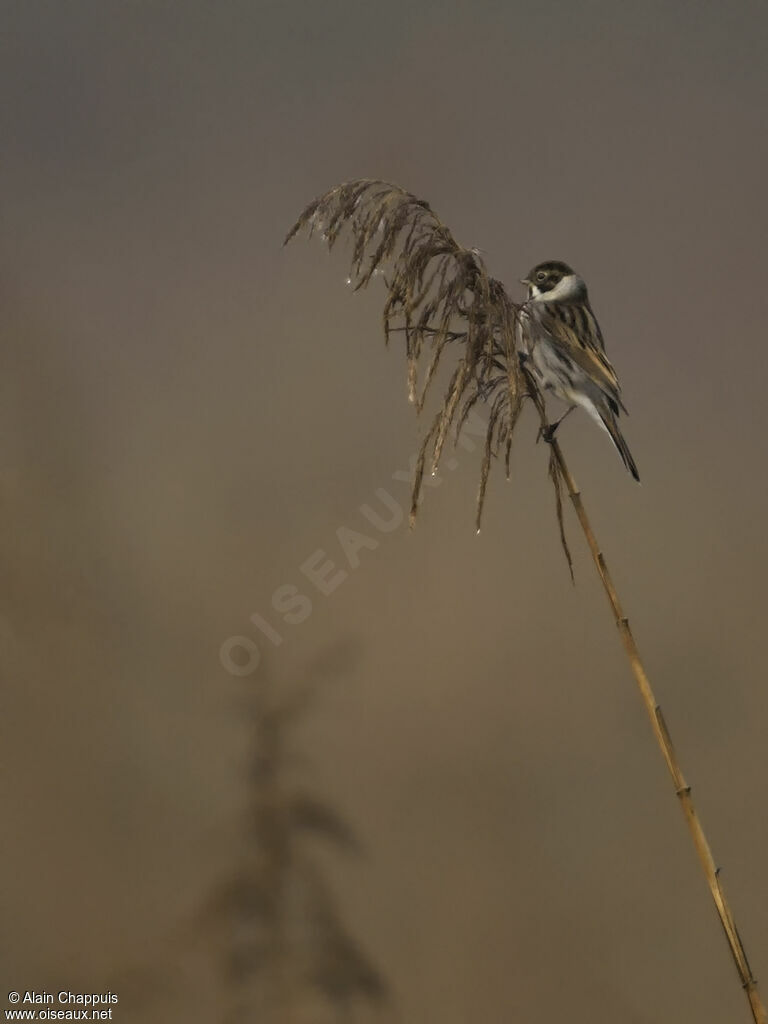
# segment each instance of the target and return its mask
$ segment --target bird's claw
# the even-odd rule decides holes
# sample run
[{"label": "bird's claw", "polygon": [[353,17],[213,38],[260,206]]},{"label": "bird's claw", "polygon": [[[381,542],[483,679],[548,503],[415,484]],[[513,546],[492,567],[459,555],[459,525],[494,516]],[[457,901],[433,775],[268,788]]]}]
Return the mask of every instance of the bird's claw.
[{"label": "bird's claw", "polygon": [[539,429],[537,440],[542,439],[550,445],[554,440],[555,434],[561,424],[573,410],[577,406],[571,405],[563,415],[553,423],[549,424],[542,424]]},{"label": "bird's claw", "polygon": [[542,424],[539,428],[536,440],[536,444],[541,440],[550,445],[553,442],[558,426],[559,428],[560,420],[553,424]]}]

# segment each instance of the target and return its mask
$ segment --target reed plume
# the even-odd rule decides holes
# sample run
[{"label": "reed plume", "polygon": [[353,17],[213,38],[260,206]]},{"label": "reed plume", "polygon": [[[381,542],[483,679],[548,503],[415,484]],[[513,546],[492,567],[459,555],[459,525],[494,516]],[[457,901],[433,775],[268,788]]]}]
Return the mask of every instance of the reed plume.
[{"label": "reed plume", "polygon": [[480,474],[476,524],[479,531],[489,472],[494,456],[503,454],[508,476],[512,436],[527,398],[540,419],[540,434],[549,442],[549,473],[554,489],[560,539],[573,578],[573,566],[564,530],[563,491],[569,496],[612,610],[620,636],[656,739],[668,767],[755,1024],[768,1024],[767,1016],[707,840],[695,810],[691,792],[680,767],[662,711],[653,693],[631,630],[586,513],[580,491],[566,463],[561,447],[550,431],[544,398],[519,355],[516,336],[526,321],[519,319],[520,305],[511,300],[502,284],[489,275],[478,250],[461,247],[427,203],[397,186],[381,181],[364,179],[337,185],[308,205],[286,237],[286,243],[304,228],[321,235],[331,249],[343,235],[352,243],[348,284],[359,290],[380,277],[386,290],[383,318],[385,342],[395,333],[404,335],[410,400],[420,412],[445,350],[453,349],[457,361],[435,417],[425,432],[416,468],[411,503],[411,523],[415,520],[425,468],[436,471],[446,440],[453,431],[454,442],[469,411],[481,401],[488,408],[487,433]]},{"label": "reed plume", "polygon": [[425,467],[435,473],[449,432],[456,438],[473,407],[481,400],[490,408],[477,509],[478,530],[492,456],[503,450],[508,469],[513,432],[521,411],[527,383],[515,354],[514,329],[517,308],[500,282],[489,276],[478,250],[460,247],[447,227],[435,216],[428,204],[394,185],[363,179],[338,186],[308,205],[286,239],[286,243],[306,225],[311,234],[318,231],[331,249],[346,229],[353,240],[349,282],[357,291],[379,276],[388,290],[383,313],[385,342],[395,333],[405,335],[409,398],[420,412],[443,355],[449,347],[458,355],[441,407],[424,437],[418,459],[411,506],[411,522],[415,519]]}]

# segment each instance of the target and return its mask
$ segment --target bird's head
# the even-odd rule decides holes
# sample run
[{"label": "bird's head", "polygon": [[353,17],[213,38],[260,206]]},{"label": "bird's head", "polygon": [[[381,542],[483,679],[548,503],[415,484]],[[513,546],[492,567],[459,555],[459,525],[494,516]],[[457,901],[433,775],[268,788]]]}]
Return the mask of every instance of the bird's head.
[{"label": "bird's head", "polygon": [[546,301],[573,301],[586,297],[586,286],[582,279],[578,277],[570,266],[560,261],[548,261],[536,265],[520,282],[528,286],[528,299],[540,298]]}]

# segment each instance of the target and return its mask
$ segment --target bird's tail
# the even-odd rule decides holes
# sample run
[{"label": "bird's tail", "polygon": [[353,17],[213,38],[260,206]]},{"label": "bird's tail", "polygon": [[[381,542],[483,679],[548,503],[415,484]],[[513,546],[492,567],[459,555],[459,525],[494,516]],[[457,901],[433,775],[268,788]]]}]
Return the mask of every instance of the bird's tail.
[{"label": "bird's tail", "polygon": [[639,482],[639,474],[635,463],[631,453],[619,427],[617,418],[611,409],[600,409],[599,414],[603,425],[610,436],[620,455],[625,466],[635,480]]}]

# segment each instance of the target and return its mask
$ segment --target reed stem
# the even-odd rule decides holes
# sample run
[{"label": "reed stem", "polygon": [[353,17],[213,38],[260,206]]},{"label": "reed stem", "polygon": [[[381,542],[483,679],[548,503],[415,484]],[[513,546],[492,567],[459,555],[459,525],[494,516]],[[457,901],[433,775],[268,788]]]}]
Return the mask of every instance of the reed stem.
[{"label": "reed stem", "polygon": [[584,507],[579,489],[567,465],[557,440],[553,438],[550,443],[559,472],[567,490],[588,545],[599,576],[615,617],[616,624],[636,682],[650,719],[653,731],[668,768],[721,923],[743,988],[747,996],[755,1024],[768,1024],[768,1016],[762,1000],[731,910],[720,881],[720,868],[716,866],[709,843],[695,809],[690,785],[686,782],[664,718],[644,668],[635,640]]},{"label": "reed stem", "polygon": [[[583,505],[579,491],[547,420],[545,400],[519,349],[518,335],[527,325],[518,317],[523,307],[510,299],[501,283],[489,276],[479,250],[462,248],[428,204],[397,186],[381,181],[362,179],[338,185],[307,206],[286,238],[286,243],[303,227],[321,232],[330,249],[346,224],[354,242],[349,282],[362,289],[387,265],[387,275],[383,278],[388,294],[384,310],[385,339],[398,330],[405,335],[411,395],[419,411],[442,352],[450,343],[461,353],[440,409],[422,444],[417,463],[412,497],[411,524],[415,517],[427,458],[437,467],[445,439],[453,425],[457,432],[477,401],[489,402],[490,413],[477,504],[478,530],[492,457],[504,451],[508,476],[511,440],[525,399],[531,399],[541,419],[541,434],[550,445],[549,471],[554,488],[560,539],[572,575],[573,568],[564,528],[562,489],[565,484],[612,608],[626,654],[668,768],[756,1024],[768,1024],[768,1019],[722,886],[711,850],[694,808],[691,792],[682,772],[664,719],[646,674],[636,644]],[[428,342],[433,352],[420,394],[416,386],[419,361]],[[462,331],[449,329],[458,322],[466,327]]]}]

